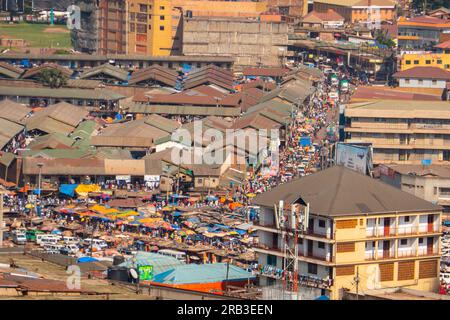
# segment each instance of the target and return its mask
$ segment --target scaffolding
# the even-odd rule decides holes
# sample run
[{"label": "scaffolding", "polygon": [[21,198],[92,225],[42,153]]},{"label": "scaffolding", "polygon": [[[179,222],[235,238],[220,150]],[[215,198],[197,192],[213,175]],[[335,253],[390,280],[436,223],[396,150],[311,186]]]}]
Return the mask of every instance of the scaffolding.
[{"label": "scaffolding", "polygon": [[277,229],[281,231],[281,236],[283,255],[282,269],[283,269],[282,277],[283,299],[289,296],[288,300],[292,300],[294,296],[299,297],[298,293],[299,279],[298,263],[297,259],[299,255],[298,248],[299,238],[303,233],[307,231],[309,220],[309,204],[304,203],[301,199],[289,205],[282,200],[279,201],[279,205],[274,207],[276,225]]}]

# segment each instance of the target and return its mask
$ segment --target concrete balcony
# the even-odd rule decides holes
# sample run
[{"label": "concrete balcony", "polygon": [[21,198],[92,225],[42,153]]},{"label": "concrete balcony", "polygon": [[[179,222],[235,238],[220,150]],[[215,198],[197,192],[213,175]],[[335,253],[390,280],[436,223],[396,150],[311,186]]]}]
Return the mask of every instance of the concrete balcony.
[{"label": "concrete balcony", "polygon": [[423,226],[402,227],[393,228],[389,228],[388,234],[382,227],[376,228],[366,228],[366,238],[382,238],[402,236],[413,236],[417,235],[417,236],[430,234],[441,233],[442,231],[440,226],[434,226],[430,229],[427,225]]}]

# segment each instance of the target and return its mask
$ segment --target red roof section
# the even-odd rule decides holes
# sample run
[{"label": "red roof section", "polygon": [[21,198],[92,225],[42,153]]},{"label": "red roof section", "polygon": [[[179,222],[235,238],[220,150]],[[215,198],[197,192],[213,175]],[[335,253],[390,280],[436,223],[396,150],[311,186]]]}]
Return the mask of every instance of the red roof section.
[{"label": "red roof section", "polygon": [[435,48],[444,49],[450,49],[450,40],[444,42],[437,44],[439,45],[434,46]]},{"label": "red roof section", "polygon": [[435,18],[437,17],[425,16],[417,16],[419,17],[415,17],[408,20],[408,22],[426,23],[431,24],[440,24],[447,23],[448,21],[443,19]]},{"label": "red roof section", "polygon": [[441,101],[441,96],[437,95],[421,93],[416,93],[404,91],[396,90],[392,88],[388,87],[376,87],[372,86],[368,87],[364,86],[359,86],[352,97],[355,100],[360,99],[364,100],[366,99],[370,100],[374,99],[395,100],[411,100],[434,101]]},{"label": "red roof section", "polygon": [[277,68],[273,67],[275,68],[245,68],[242,73],[246,76],[255,76],[274,77],[280,77],[284,76],[288,71],[289,73],[289,69],[283,68]]},{"label": "red roof section", "polygon": [[400,71],[394,74],[394,78],[423,78],[443,80],[450,80],[450,72],[436,67],[413,67],[415,68],[407,69],[409,70]]},{"label": "red roof section", "polygon": [[323,21],[336,21],[345,20],[344,17],[335,11],[329,8],[327,12],[322,12],[312,11],[305,16],[304,15],[303,21],[304,21],[310,17],[314,17],[313,16]]}]

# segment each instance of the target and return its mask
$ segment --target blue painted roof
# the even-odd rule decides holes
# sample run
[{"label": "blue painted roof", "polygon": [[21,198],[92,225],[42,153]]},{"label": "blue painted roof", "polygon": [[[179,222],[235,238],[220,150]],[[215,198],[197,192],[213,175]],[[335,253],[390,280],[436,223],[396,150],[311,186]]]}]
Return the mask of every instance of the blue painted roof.
[{"label": "blue painted roof", "polygon": [[[142,251],[138,251],[135,257],[137,266],[153,266],[153,272],[155,275],[172,269],[179,266],[183,266],[183,263],[175,258],[155,253],[148,252]],[[129,259],[118,266],[130,268],[135,267],[132,259]]]},{"label": "blue painted roof", "polygon": [[[227,279],[227,263],[216,263],[214,264],[188,264],[176,267],[159,274],[155,273],[154,282],[169,284],[183,284],[202,283],[221,282]],[[252,279],[256,278],[252,273],[233,265],[229,265],[228,280],[232,281]]]}]

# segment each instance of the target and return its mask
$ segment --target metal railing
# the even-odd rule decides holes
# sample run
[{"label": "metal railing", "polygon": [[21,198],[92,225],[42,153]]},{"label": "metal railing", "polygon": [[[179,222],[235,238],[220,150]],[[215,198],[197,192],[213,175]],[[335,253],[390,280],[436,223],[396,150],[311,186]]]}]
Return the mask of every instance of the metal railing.
[{"label": "metal railing", "polygon": [[374,228],[366,228],[366,237],[385,237],[403,235],[416,235],[434,233],[438,233],[442,231],[440,226],[433,225],[433,228],[430,230],[427,224],[423,226],[401,227],[393,227],[389,228],[389,233],[385,235],[385,231],[383,227]]}]

